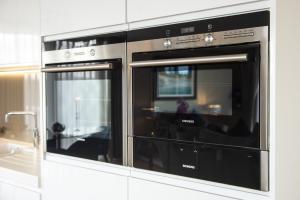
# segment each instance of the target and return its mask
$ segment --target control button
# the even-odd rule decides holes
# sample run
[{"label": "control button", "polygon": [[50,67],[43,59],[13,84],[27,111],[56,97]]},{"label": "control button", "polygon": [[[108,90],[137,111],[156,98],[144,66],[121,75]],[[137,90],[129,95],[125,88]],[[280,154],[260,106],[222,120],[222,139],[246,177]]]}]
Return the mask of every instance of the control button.
[{"label": "control button", "polygon": [[93,56],[95,56],[95,49],[91,49],[90,51],[90,55]]},{"label": "control button", "polygon": [[173,44],[172,43],[170,39],[166,39],[163,43],[163,46],[165,47],[169,47]]},{"label": "control button", "polygon": [[66,52],[65,50],[64,56],[66,59],[70,59],[71,55],[71,53],[68,49]]},{"label": "control button", "polygon": [[204,39],[205,43],[212,43],[214,40],[214,38],[212,34],[207,34],[209,35],[206,35]]}]

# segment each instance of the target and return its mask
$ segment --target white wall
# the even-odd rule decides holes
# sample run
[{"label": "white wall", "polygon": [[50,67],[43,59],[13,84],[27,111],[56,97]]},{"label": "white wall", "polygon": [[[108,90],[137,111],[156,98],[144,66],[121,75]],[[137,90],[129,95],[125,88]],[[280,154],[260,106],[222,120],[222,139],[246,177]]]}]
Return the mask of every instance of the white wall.
[{"label": "white wall", "polygon": [[299,13],[300,4],[300,0],[277,0],[277,41],[276,45],[277,63],[277,69],[276,104],[276,153],[276,200],[300,200],[300,194],[300,129],[299,131],[300,123],[300,92],[299,88],[300,84],[300,68],[299,64],[300,52],[299,48],[300,22],[300,11]]}]

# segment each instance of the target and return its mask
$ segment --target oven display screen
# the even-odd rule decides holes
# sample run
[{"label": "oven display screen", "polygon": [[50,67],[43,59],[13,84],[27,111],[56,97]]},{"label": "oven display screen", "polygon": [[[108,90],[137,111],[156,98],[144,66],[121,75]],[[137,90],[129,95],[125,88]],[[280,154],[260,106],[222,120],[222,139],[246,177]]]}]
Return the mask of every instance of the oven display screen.
[{"label": "oven display screen", "polygon": [[194,33],[195,31],[195,27],[193,26],[189,27],[180,28],[182,29],[180,31],[181,33],[182,34]]}]

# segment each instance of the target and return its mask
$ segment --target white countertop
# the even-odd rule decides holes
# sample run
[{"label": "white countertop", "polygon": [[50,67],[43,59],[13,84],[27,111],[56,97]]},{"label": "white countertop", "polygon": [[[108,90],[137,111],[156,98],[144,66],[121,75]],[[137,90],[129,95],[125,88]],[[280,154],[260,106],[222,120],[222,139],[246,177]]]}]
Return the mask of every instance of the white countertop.
[{"label": "white countertop", "polygon": [[31,188],[38,188],[39,186],[40,159],[39,151],[33,148],[31,144],[0,138],[0,143],[7,143],[11,144],[11,143],[19,145],[25,149],[15,154],[10,155],[0,156],[0,180],[3,181],[8,182],[12,184],[20,185]]}]

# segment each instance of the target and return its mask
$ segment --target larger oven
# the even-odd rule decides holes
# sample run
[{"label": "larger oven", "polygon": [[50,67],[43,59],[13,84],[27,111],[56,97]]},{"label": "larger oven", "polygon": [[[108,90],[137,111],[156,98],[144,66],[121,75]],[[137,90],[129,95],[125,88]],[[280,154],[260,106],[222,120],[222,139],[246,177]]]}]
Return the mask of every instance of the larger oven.
[{"label": "larger oven", "polygon": [[129,164],[134,167],[222,183],[245,187],[259,190],[268,191],[268,164],[269,160],[268,127],[268,40],[269,12],[260,12],[234,16],[131,31],[128,34],[128,71],[130,81],[129,122]]},{"label": "larger oven", "polygon": [[126,134],[126,123],[122,123],[126,112],[126,105],[122,105],[126,100],[126,92],[124,71],[126,71],[124,67],[126,51],[126,46],[125,41],[126,37],[125,33],[116,33],[112,34],[81,38],[45,42],[43,55],[45,87],[46,135],[46,152],[118,164],[126,164],[127,149]]}]

